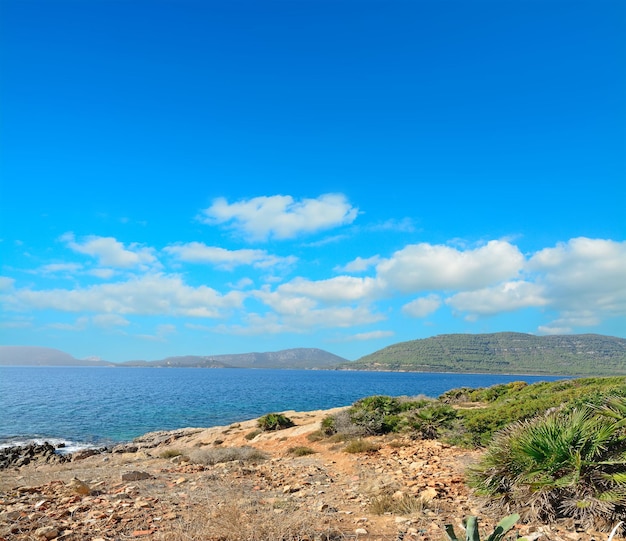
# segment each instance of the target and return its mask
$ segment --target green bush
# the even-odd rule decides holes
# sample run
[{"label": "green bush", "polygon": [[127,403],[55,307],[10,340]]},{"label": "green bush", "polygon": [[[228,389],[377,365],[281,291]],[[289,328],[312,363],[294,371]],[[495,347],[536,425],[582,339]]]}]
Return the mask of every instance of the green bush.
[{"label": "green bush", "polygon": [[[519,421],[533,418],[538,414],[556,408],[564,410],[572,410],[590,402],[600,404],[610,393],[626,397],[626,377],[608,377],[606,378],[586,378],[548,382],[541,382],[529,385],[518,382],[495,386],[491,388],[471,390],[463,389],[461,394],[471,401],[484,402],[490,400],[484,408],[458,409],[459,420],[457,433],[464,435],[456,439],[453,443],[471,446],[487,446],[495,433],[510,424]],[[440,397],[443,401],[452,402],[450,397],[459,395],[449,391]]]},{"label": "green bush", "polygon": [[282,414],[278,413],[269,413],[258,419],[257,423],[259,428],[264,431],[273,431],[285,429],[294,426],[294,423],[289,418]]},{"label": "green bush", "polygon": [[496,435],[480,463],[470,471],[470,485],[493,502],[508,509],[515,509],[524,514],[524,518],[548,521],[571,517],[586,527],[606,527],[623,518],[626,511],[626,398],[618,396],[606,397],[602,405],[591,405],[567,411],[554,411],[531,420],[514,423]]},{"label": "green bush", "polygon": [[397,430],[400,424],[401,418],[399,414],[404,410],[400,400],[397,398],[387,396],[377,395],[357,400],[349,410],[350,419],[353,424],[363,429],[366,433],[371,435],[388,433]]},{"label": "green bush", "polygon": [[436,439],[443,430],[451,429],[454,421],[457,417],[457,412],[451,405],[433,402],[411,412],[407,416],[407,426],[414,434],[424,439]]}]

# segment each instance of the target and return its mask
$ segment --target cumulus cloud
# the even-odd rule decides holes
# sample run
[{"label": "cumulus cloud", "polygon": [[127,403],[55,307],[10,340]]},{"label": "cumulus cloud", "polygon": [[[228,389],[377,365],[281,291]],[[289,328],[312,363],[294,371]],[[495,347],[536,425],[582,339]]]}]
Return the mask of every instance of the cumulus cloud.
[{"label": "cumulus cloud", "polygon": [[69,232],[60,237],[61,242],[66,243],[67,247],[76,252],[95,258],[100,265],[117,268],[129,268],[153,265],[157,263],[153,248],[143,247],[136,243],[132,243],[127,247],[122,243],[111,237],[87,236],[77,242],[73,233]]},{"label": "cumulus cloud", "polygon": [[183,316],[217,318],[222,316],[224,310],[229,310],[241,306],[244,298],[244,293],[233,291],[223,295],[208,286],[191,287],[185,284],[179,276],[173,275],[151,274],[121,282],[104,284],[70,290],[66,289],[36,290],[26,288],[17,290],[6,296],[4,301],[14,309],[31,310],[54,309],[67,312],[89,312],[123,314],[139,314],[148,315],[167,314],[175,316]]},{"label": "cumulus cloud", "polygon": [[205,263],[214,265],[219,268],[229,270],[242,265],[248,265],[257,268],[266,268],[291,265],[297,261],[297,258],[293,256],[285,257],[279,257],[268,254],[265,250],[244,249],[236,250],[228,250],[220,247],[210,246],[200,242],[191,242],[191,243],[172,245],[163,250],[181,261],[193,263]]},{"label": "cumulus cloud", "polygon": [[531,307],[542,307],[547,305],[548,301],[544,295],[544,288],[539,285],[523,281],[513,281],[500,284],[496,286],[473,291],[460,292],[447,299],[446,303],[459,311],[469,313],[473,315],[491,315]]},{"label": "cumulus cloud", "polygon": [[436,311],[441,305],[442,301],[439,295],[433,294],[416,299],[406,304],[402,308],[402,312],[412,317],[416,317],[420,318],[425,317]]},{"label": "cumulus cloud", "polygon": [[[301,296],[330,304],[337,303],[366,300],[375,297],[378,292],[378,286],[376,281],[372,278],[363,278],[347,276],[339,276],[331,279],[314,281],[301,278],[297,278],[278,287],[275,292],[269,295],[280,297],[296,297]],[[267,298],[268,296],[261,293],[260,296]]]},{"label": "cumulus cloud", "polygon": [[381,262],[377,267],[378,277],[385,282],[388,288],[407,293],[438,290],[468,290],[489,286],[518,275],[524,264],[524,258],[518,248],[506,242],[494,240],[481,247],[464,251],[443,245],[433,245],[424,243],[408,246],[394,253],[392,257]]},{"label": "cumulus cloud", "polygon": [[264,240],[271,237],[275,239],[290,239],[302,234],[309,234],[352,223],[358,214],[358,209],[352,206],[343,194],[324,194],[315,199],[306,198],[296,202],[293,197],[280,195],[259,197],[230,203],[224,198],[215,199],[210,207],[203,210],[199,219],[206,224],[225,224],[252,240]]},{"label": "cumulus cloud", "polygon": [[537,281],[544,285],[550,304],[553,308],[571,313],[583,313],[592,307],[596,311],[601,311],[607,315],[620,316],[626,315],[626,242],[618,242],[610,240],[582,238],[576,238],[564,243],[559,243],[556,247],[543,249],[532,256],[528,263],[528,270],[539,274]]}]

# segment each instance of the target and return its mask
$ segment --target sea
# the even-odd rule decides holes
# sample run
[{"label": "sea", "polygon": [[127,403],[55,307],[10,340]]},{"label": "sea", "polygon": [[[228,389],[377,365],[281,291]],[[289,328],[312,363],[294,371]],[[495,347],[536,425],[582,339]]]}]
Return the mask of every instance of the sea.
[{"label": "sea", "polygon": [[56,446],[62,445],[65,453],[84,448],[109,446],[129,441],[148,432],[193,427],[208,428],[256,418],[271,412],[319,410],[349,405],[361,398],[374,395],[436,397],[449,390],[462,387],[478,388],[514,381],[535,382],[557,380],[565,377],[437,373],[302,370],[82,367],[28,367],[0,366],[0,447],[47,441]]}]

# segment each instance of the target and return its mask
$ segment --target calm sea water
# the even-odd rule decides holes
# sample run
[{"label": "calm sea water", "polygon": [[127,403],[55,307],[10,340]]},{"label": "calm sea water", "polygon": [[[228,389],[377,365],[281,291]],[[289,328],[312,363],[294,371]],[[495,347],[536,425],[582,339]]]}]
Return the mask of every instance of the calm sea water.
[{"label": "calm sea water", "polygon": [[0,446],[13,445],[32,440],[45,440],[57,443],[64,442],[71,448],[95,445],[105,445],[132,439],[147,432],[188,427],[207,427],[224,425],[258,417],[269,412],[289,410],[306,411],[348,405],[362,397],[380,394],[395,396],[413,396],[421,394],[436,397],[448,390],[460,387],[483,387],[506,382],[521,380],[530,382],[560,379],[547,377],[492,375],[459,375],[455,374],[286,370],[113,368],[75,367],[0,367]]}]

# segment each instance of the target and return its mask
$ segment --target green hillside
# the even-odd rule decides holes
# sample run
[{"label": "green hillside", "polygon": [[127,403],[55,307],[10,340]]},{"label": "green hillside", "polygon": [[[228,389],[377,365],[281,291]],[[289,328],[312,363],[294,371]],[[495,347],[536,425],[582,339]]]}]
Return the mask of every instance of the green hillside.
[{"label": "green hillside", "polygon": [[626,339],[592,334],[576,335],[538,336],[520,333],[505,332],[489,334],[452,334],[398,343],[375,352],[350,363],[343,364],[341,368],[360,370],[396,370],[431,372],[486,373],[565,375],[626,375]]}]

